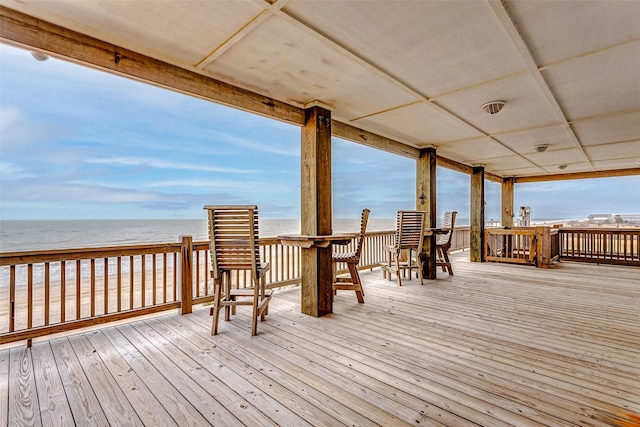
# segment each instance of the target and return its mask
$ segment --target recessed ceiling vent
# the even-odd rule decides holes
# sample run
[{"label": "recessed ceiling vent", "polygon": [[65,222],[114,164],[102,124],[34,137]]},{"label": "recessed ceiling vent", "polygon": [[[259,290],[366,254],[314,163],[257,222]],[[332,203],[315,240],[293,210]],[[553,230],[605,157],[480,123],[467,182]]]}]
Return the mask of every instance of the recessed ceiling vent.
[{"label": "recessed ceiling vent", "polygon": [[491,101],[486,103],[482,105],[482,109],[487,113],[492,115],[497,113],[501,111],[505,104],[505,101],[498,100],[496,101]]}]

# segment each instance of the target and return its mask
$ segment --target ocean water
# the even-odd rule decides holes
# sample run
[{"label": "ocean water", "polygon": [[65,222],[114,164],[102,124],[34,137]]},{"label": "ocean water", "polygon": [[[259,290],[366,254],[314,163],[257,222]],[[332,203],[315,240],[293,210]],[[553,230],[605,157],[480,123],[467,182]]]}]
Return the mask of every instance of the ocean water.
[{"label": "ocean water", "polygon": [[[207,241],[207,220],[32,220],[26,221],[4,220],[0,222],[0,252],[28,251],[127,245],[178,242],[183,235],[191,235],[194,241]],[[259,227],[260,237],[273,237],[281,234],[300,233],[300,219],[261,219]],[[360,219],[334,219],[333,228],[335,232],[358,232],[360,227]],[[369,218],[368,231],[395,229],[395,218]]]}]

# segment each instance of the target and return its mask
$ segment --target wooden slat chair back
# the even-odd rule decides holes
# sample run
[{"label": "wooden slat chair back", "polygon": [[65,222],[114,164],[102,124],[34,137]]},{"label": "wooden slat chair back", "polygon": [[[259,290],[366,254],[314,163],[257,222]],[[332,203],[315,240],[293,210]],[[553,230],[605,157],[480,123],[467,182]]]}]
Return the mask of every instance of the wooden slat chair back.
[{"label": "wooden slat chair back", "polygon": [[[360,261],[361,252],[362,248],[370,211],[369,209],[363,209],[361,217],[361,227],[359,237],[358,237],[355,251],[351,252],[340,252],[334,253],[332,259],[334,272],[333,289],[335,294],[339,290],[351,290],[355,291],[357,299],[359,303],[364,303],[364,293],[358,271],[357,267]],[[336,267],[337,263],[346,263],[350,276],[349,278],[336,277]]]},{"label": "wooden slat chair back", "polygon": [[421,253],[423,244],[426,221],[426,212],[422,211],[398,211],[397,216],[397,226],[395,240],[395,244],[390,246],[385,246],[384,250],[387,254],[387,265],[382,265],[383,277],[388,277],[391,281],[391,274],[396,274],[398,285],[401,286],[401,273],[406,270],[409,270],[409,279],[413,268],[417,269],[420,282],[423,285],[422,264],[421,256],[416,256]]},{"label": "wooden slat chair back", "polygon": [[441,266],[444,273],[448,271],[449,275],[454,275],[449,257],[449,253],[453,231],[457,214],[457,211],[449,211],[445,213],[444,218],[443,229],[448,229],[448,232],[439,236],[436,245],[436,253],[437,255],[436,266]]},{"label": "wooden slat chair back", "polygon": [[[211,274],[214,284],[214,305],[211,311],[213,315],[212,330],[212,335],[217,335],[219,314],[221,309],[225,308],[225,321],[229,321],[231,307],[234,314],[236,305],[249,305],[253,307],[251,335],[257,335],[257,317],[263,320],[268,312],[268,306],[272,293],[265,289],[265,274],[269,269],[269,263],[260,263],[258,220],[258,209],[256,205],[251,206],[205,206],[204,209],[208,211],[208,225],[210,244],[210,260]],[[231,278],[231,271],[250,271],[251,286],[243,289],[233,289]]]}]

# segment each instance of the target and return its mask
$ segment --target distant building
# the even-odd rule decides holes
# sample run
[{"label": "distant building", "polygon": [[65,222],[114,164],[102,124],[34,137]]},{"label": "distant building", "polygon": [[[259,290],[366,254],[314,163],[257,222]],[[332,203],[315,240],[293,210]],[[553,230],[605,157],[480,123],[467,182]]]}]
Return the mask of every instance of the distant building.
[{"label": "distant building", "polygon": [[622,219],[625,222],[640,222],[640,214],[618,214]]},{"label": "distant building", "polygon": [[592,214],[587,218],[591,221],[602,222],[612,221],[615,215],[611,214]]}]

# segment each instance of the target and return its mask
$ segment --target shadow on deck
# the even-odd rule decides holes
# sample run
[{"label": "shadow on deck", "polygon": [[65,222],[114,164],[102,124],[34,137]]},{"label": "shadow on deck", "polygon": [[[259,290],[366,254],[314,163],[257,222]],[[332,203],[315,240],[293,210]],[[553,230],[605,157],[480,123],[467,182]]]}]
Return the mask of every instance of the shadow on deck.
[{"label": "shadow on deck", "polygon": [[219,336],[209,336],[211,320],[206,308],[185,316],[172,314],[35,343],[31,349],[22,347],[0,350],[0,424],[59,425],[328,425],[488,425],[492,426],[557,425],[638,425],[640,415],[640,270],[636,268],[559,263],[549,270],[510,265],[468,263],[468,252],[453,255],[454,277],[438,271],[438,279],[420,286],[417,279],[403,281],[403,287],[382,279],[380,270],[364,273],[365,304],[358,304],[353,292],[342,291],[335,297],[334,314],[317,319],[299,313],[299,289],[276,292],[266,322],[258,324],[258,336],[251,339],[249,313],[242,307],[230,323],[221,322]]}]

